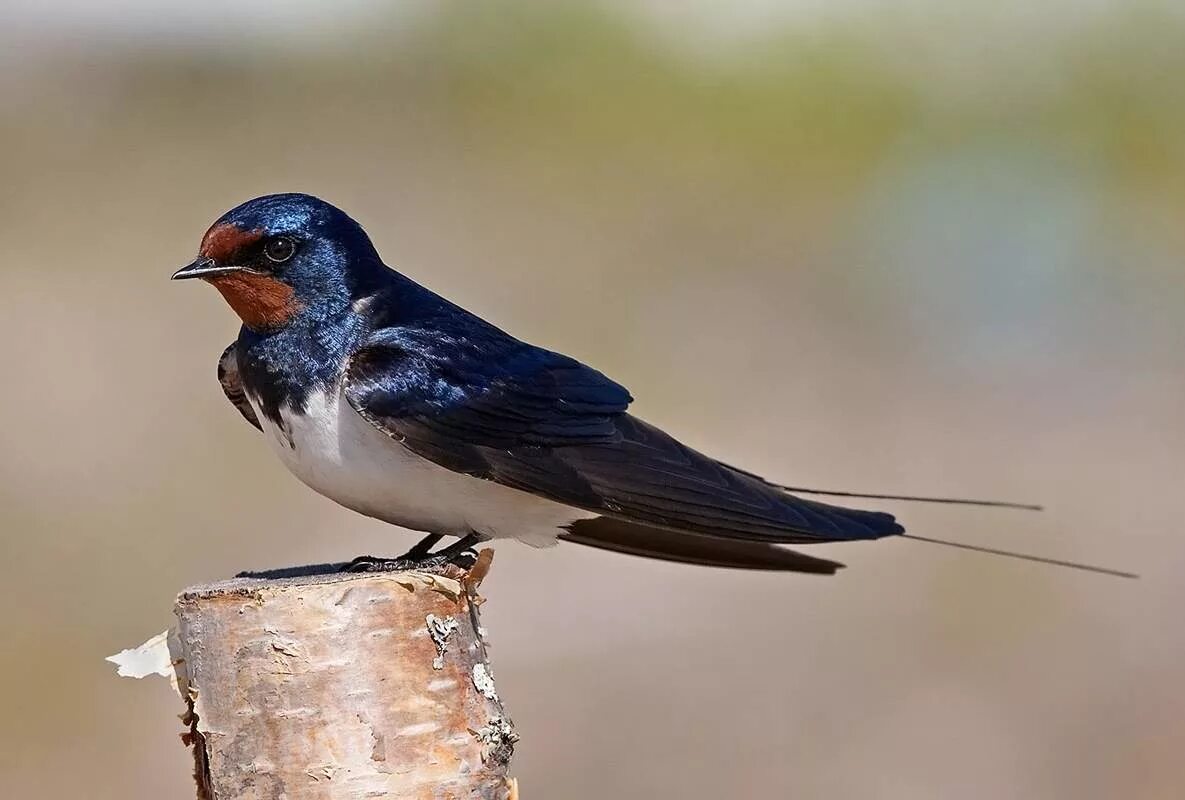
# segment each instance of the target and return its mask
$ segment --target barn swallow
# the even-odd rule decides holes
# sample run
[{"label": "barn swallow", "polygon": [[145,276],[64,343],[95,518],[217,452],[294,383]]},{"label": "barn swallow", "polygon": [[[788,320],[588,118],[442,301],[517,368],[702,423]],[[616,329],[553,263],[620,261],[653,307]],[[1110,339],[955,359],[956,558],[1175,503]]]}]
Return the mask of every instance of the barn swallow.
[{"label": "barn swallow", "polygon": [[[625,387],[573,358],[525,343],[386,266],[362,227],[340,209],[307,194],[276,194],[249,200],[218,219],[201,240],[198,258],[171,277],[200,279],[215,287],[242,321],[238,337],[219,358],[218,377],[226,396],[299,480],[347,509],[428,535],[401,559],[358,559],[356,568],[391,568],[458,557],[478,541],[510,537],[538,547],[562,541],[676,562],[749,569],[831,574],[843,565],[784,546],[908,536],[889,513],[836,506],[796,496],[805,493],[1002,505],[1007,503],[830,492],[783,487],[704,455],[627,412],[632,399]],[[445,535],[458,541],[432,553]]]}]

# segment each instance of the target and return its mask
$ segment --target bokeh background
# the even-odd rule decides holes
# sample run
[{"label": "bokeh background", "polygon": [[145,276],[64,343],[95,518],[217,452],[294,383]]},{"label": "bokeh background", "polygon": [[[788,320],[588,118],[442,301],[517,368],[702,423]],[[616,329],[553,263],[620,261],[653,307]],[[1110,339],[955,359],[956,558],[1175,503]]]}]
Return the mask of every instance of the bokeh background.
[{"label": "bokeh background", "polygon": [[918,533],[1139,570],[1135,583],[898,540],[817,549],[850,565],[835,579],[706,571],[566,547],[545,552],[503,544],[485,594],[498,684],[523,737],[514,766],[526,798],[1179,798],[1185,791],[1185,637],[1181,495],[1185,477],[1185,19],[1179,3],[1094,0],[975,2],[845,0],[553,3],[106,3],[12,0],[0,6],[0,496],[0,796],[134,799],[191,796],[189,756],[177,740],[179,704],[164,682],[119,681],[103,657],[167,627],[176,590],[241,570],[404,550],[412,536],[341,510],[292,480],[221,396],[213,366],[237,325],[214,291],[165,279],[191,257],[206,226],[231,205],[265,192],[300,190],[324,196],[357,216],[390,264],[527,339],[583,358],[631,387],[640,414],[714,454],[785,482],[854,489],[999,497],[1047,503],[1045,514],[888,504]]}]

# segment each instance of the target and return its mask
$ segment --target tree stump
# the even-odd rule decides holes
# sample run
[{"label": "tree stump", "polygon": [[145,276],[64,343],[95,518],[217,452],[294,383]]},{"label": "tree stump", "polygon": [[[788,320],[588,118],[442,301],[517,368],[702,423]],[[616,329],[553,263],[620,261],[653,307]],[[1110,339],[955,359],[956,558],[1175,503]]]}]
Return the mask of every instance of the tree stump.
[{"label": "tree stump", "polygon": [[193,747],[200,800],[337,800],[374,798],[511,800],[517,793],[506,773],[517,737],[494,688],[478,616],[477,586],[493,554],[486,550],[469,573],[450,566],[441,572],[345,573],[314,568],[240,578],[185,590],[176,603],[178,626],[172,648],[181,690],[189,705],[187,742]]}]

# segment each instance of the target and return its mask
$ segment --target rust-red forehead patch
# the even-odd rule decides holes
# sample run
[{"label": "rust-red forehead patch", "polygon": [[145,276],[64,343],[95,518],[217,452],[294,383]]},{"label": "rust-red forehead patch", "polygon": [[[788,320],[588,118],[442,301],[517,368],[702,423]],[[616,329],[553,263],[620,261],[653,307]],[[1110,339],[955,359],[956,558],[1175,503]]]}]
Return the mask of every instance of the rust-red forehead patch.
[{"label": "rust-red forehead patch", "polygon": [[212,227],[204,236],[199,249],[200,256],[211,259],[222,264],[232,264],[236,255],[263,238],[264,233],[261,229],[246,231],[231,223],[222,223]]}]

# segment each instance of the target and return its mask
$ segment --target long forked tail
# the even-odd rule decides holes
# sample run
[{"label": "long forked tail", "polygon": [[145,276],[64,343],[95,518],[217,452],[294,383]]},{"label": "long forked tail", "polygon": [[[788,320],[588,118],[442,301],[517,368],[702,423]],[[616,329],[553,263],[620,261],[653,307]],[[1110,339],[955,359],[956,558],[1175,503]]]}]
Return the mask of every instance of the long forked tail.
[{"label": "long forked tail", "polygon": [[[724,465],[730,470],[759,480],[768,485],[790,493],[819,495],[852,498],[877,499],[1001,508],[1035,511],[1044,511],[1043,505],[1004,501],[856,492],[840,490],[828,490],[789,486],[772,482],[754,473],[729,465]],[[897,534],[903,538],[994,555],[1124,578],[1139,578],[1138,574],[1126,571],[987,547],[927,537],[901,532]]]},{"label": "long forked tail", "polygon": [[[993,555],[1124,578],[1135,579],[1140,576],[1136,573],[1064,560],[928,537],[901,532],[902,538]],[[860,493],[835,490],[819,490],[773,484],[787,492],[857,498],[881,499],[1004,508],[1037,511],[1044,511],[1044,506],[1003,501],[882,494]]]},{"label": "long forked tail", "polygon": [[[1027,503],[1013,503],[1003,500],[970,500],[963,498],[934,498],[908,494],[873,494],[862,492],[849,492],[770,484],[787,492],[803,494],[823,494],[843,498],[864,498],[876,500],[907,500],[913,503],[939,503],[964,506],[984,506],[996,508],[1017,508],[1021,511],[1044,511],[1046,507]],[[898,533],[902,538],[964,550],[986,553],[990,556],[1000,556],[1062,567],[1118,577],[1139,578],[1134,572],[1067,561],[1061,558],[1047,558],[1043,556],[1032,556],[1028,553],[994,548],[915,535],[911,533]]]},{"label": "long forked tail", "polygon": [[[1133,579],[1140,577],[1136,573],[1064,560],[928,537],[903,532],[896,535],[902,538],[987,554],[1107,575]],[[997,501],[863,493],[809,489],[771,484],[788,492],[846,497],[895,500],[1005,508],[1038,511],[1044,510],[1043,506],[1002,501]]]},{"label": "long forked tail", "polygon": [[[1022,560],[1121,577],[1139,577],[1126,571],[907,534],[891,514],[843,507],[797,497],[795,493],[874,498],[1041,510],[1040,506],[1007,502],[806,489],[776,484],[755,474],[708,458],[684,447],[657,430],[645,429],[653,451],[653,439],[674,449],[679,458],[670,460],[684,471],[674,471],[666,460],[657,478],[646,472],[641,487],[618,487],[612,514],[574,522],[560,538],[593,547],[663,560],[721,567],[833,574],[842,564],[806,556],[783,546],[901,537]],[[718,477],[719,492],[705,498],[703,474]],[[689,463],[695,480],[683,480]],[[623,508],[622,497],[631,502]],[[610,476],[620,478],[620,470]]]}]

